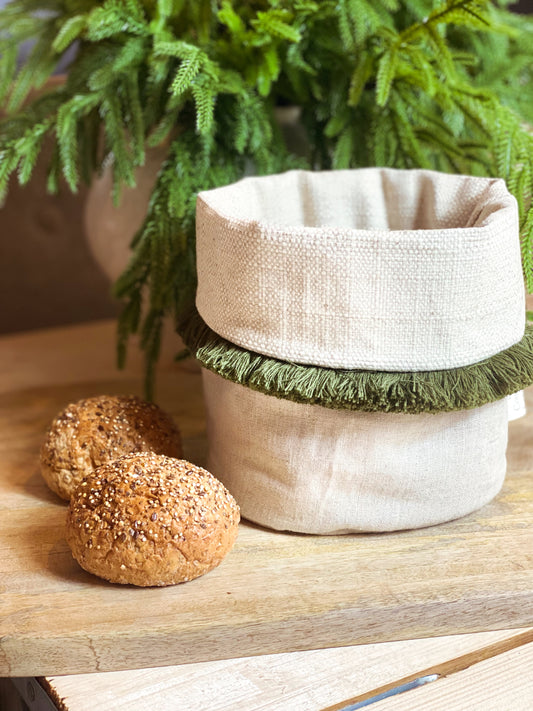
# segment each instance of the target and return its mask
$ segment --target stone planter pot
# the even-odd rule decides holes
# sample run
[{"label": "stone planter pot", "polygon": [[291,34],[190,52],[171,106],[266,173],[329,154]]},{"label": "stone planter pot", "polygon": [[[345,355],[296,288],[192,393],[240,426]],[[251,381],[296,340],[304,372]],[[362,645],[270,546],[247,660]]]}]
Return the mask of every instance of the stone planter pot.
[{"label": "stone planter pot", "polygon": [[[147,151],[145,164],[135,171],[135,187],[131,188],[123,187],[120,204],[114,206],[112,198],[112,173],[110,165],[99,177],[94,179],[89,190],[85,213],[85,229],[88,245],[95,260],[110,281],[114,282],[127,266],[130,255],[130,243],[145,218],[150,196],[159,170],[168,153],[168,144],[164,143]],[[300,121],[300,108],[295,106],[275,108],[275,116],[285,139],[292,152],[298,155],[305,155],[309,149]],[[253,173],[252,165],[249,173]]]},{"label": "stone planter pot", "polygon": [[145,218],[152,189],[161,165],[167,154],[167,147],[161,146],[147,152],[145,165],[135,171],[136,186],[132,188],[124,188],[119,206],[112,204],[112,172],[110,168],[104,171],[100,177],[94,179],[89,190],[85,210],[85,229],[88,246],[95,260],[110,282],[114,282],[125,269],[129,261],[131,241]]}]

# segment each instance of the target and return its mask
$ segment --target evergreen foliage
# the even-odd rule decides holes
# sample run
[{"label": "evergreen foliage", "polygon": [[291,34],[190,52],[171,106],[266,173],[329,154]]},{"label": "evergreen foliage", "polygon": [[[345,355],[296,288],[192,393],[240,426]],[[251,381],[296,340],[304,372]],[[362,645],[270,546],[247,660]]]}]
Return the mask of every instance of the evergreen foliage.
[{"label": "evergreen foliage", "polygon": [[[196,192],[234,181],[251,169],[260,174],[300,167],[323,169],[370,166],[417,167],[504,178],[519,203],[524,274],[527,287],[533,291],[533,138],[527,124],[533,124],[533,18],[512,16],[507,2],[448,0],[437,6],[427,0],[133,0],[14,0],[0,12],[0,93],[8,113],[0,125],[0,195],[4,195],[12,173],[24,184],[29,181],[45,135],[53,138],[55,148],[49,170],[48,188],[55,191],[63,177],[73,191],[111,162],[117,203],[122,185],[134,185],[134,168],[143,164],[146,150],[163,142],[169,149],[155,183],[147,214],[134,239],[131,262],[114,287],[124,306],[119,322],[119,354],[123,361],[128,335],[140,331],[148,362],[147,387],[151,388],[163,314],[172,313],[176,320],[193,297],[195,286],[194,223]],[[304,157],[293,155],[285,144],[274,114],[276,105],[299,105],[310,152]],[[64,85],[42,90],[62,56],[75,43],[78,49]],[[18,45],[31,38],[36,43],[24,66],[17,66]]]}]

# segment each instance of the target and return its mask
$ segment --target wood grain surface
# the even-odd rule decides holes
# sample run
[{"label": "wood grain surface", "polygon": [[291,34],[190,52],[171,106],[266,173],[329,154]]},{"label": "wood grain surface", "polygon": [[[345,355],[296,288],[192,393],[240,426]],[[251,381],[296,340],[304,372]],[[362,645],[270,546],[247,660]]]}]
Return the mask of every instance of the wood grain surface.
[{"label": "wood grain surface", "polygon": [[[533,630],[525,631],[502,631],[365,645],[227,660],[141,670],[52,677],[40,681],[62,711],[93,711],[100,708],[109,711],[191,711],[204,708],[214,711],[337,711],[349,704],[360,702],[428,672],[439,675],[439,679],[449,679],[466,669],[474,670],[477,664],[492,659],[493,669],[499,656],[504,660],[503,669],[496,676],[498,680],[499,711],[521,709],[530,711],[530,706],[508,706],[502,702],[501,690],[506,688],[507,652],[527,644],[527,639],[533,639]],[[477,687],[475,673],[471,672],[466,689],[468,704],[462,707],[462,711],[485,711],[485,706],[476,706],[475,697]],[[527,667],[518,664],[511,672],[513,680],[521,673],[527,676]],[[482,692],[485,702],[492,686],[485,677]],[[447,709],[446,705],[428,705],[420,709]],[[515,689],[509,689],[509,697],[516,702]],[[462,691],[458,689],[455,701],[462,698]]]},{"label": "wood grain surface", "polygon": [[[510,470],[500,496],[481,511],[449,524],[403,533],[323,537],[276,533],[243,522],[235,548],[218,569],[186,585],[157,589],[139,589],[109,584],[82,571],[71,557],[63,536],[65,505],[45,488],[39,473],[38,451],[50,419],[69,402],[90,394],[141,392],[140,361],[134,357],[128,370],[118,375],[113,366],[113,332],[106,323],[48,333],[0,339],[0,583],[0,675],[23,676],[67,674],[157,666],[451,634],[533,626],[533,454],[527,434],[532,415],[511,425]],[[187,457],[201,464],[205,455],[204,425],[199,373],[192,364],[174,365],[169,356],[161,364],[157,401],[172,413],[183,431]]]},{"label": "wood grain surface", "polygon": [[372,711],[424,711],[440,709],[450,711],[530,711],[533,707],[533,644],[527,644],[510,650],[500,655],[484,660],[454,674],[439,678],[434,682],[413,690],[408,693],[388,698],[372,705]]}]

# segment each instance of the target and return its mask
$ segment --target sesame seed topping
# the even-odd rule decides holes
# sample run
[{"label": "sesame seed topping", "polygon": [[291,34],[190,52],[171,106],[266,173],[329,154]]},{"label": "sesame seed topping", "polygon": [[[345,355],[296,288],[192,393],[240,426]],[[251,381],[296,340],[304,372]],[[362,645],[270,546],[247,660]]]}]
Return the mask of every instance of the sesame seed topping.
[{"label": "sesame seed topping", "polygon": [[[122,565],[133,571],[132,556],[147,556],[151,559],[164,561],[169,552],[178,550],[191,567],[200,565],[193,562],[199,542],[214,534],[228,537],[228,529],[235,528],[238,521],[238,507],[223,485],[205,470],[186,462],[150,452],[137,452],[124,455],[111,463],[101,466],[95,474],[88,476],[83,489],[71,504],[78,525],[88,531],[84,539],[86,548],[100,550],[100,560],[107,559],[107,551],[115,551],[119,557],[115,569]],[[88,532],[96,533],[95,540],[87,541]],[[211,546],[220,546],[216,537]]]}]

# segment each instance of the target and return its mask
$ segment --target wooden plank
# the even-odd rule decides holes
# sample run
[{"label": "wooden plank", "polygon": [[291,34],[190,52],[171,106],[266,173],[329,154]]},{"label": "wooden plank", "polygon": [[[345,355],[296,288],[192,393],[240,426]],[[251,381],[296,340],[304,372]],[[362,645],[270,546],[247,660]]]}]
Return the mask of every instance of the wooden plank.
[{"label": "wooden plank", "polygon": [[[50,384],[59,385],[96,382],[133,380],[136,392],[142,389],[143,359],[136,336],[131,338],[125,370],[117,370],[115,341],[116,337],[116,323],[108,320],[93,323],[24,332],[0,336],[0,393],[17,392]],[[174,332],[170,321],[164,321],[160,370],[172,366],[173,355],[183,348],[182,342]]]},{"label": "wooden plank", "polygon": [[[533,630],[532,628],[498,639],[487,645],[481,645],[469,651],[460,653],[450,658],[423,668],[418,667],[417,672],[401,677],[395,676],[392,680],[380,687],[376,687],[362,694],[341,701],[321,711],[347,711],[350,707],[364,704],[368,705],[373,704],[382,699],[401,694],[428,683],[466,669],[482,661],[502,656],[510,650],[533,643]],[[468,639],[477,637],[480,635],[464,635]],[[424,663],[428,660],[422,657]],[[456,640],[454,636],[449,640]]]},{"label": "wooden plank", "polygon": [[[533,461],[524,470],[510,473],[501,495],[483,510],[450,524],[395,534],[320,537],[275,533],[244,522],[235,548],[218,570],[186,585],[162,589],[139,589],[110,585],[82,571],[73,560],[63,538],[65,505],[47,490],[38,471],[38,450],[49,420],[67,402],[98,392],[140,392],[140,376],[128,372],[115,379],[109,370],[95,367],[102,359],[93,351],[104,346],[100,324],[75,330],[86,349],[74,349],[85,365],[83,381],[76,380],[80,362],[71,368],[64,359],[55,377],[53,367],[46,368],[41,385],[10,390],[9,377],[3,374],[4,392],[0,399],[0,675],[30,676],[126,669],[246,656],[528,626],[533,624]],[[196,367],[166,363],[159,381],[160,403],[173,413],[185,436],[186,455],[202,464],[205,445],[200,380]],[[56,340],[47,336],[45,355],[36,336],[28,339],[31,348],[50,364],[50,353],[65,343],[62,331]],[[1,357],[11,363],[16,377],[17,347]],[[28,353],[20,362],[30,363]]]},{"label": "wooden plank", "polygon": [[442,677],[431,683],[399,695],[388,698],[371,705],[372,711],[426,711],[430,709],[445,709],[449,711],[501,711],[509,709],[516,711],[530,711],[533,707],[533,643],[513,649],[497,656],[475,664],[461,671]]},{"label": "wooden plank", "polygon": [[467,654],[478,655],[488,647],[512,645],[519,635],[517,631],[500,631],[448,637],[376,644],[201,663],[151,669],[46,678],[44,682],[50,696],[70,711],[93,711],[96,707],[112,711],[142,711],[205,708],[215,711],[316,711],[344,699],[362,695],[402,677],[417,676],[424,665],[438,666]]}]

